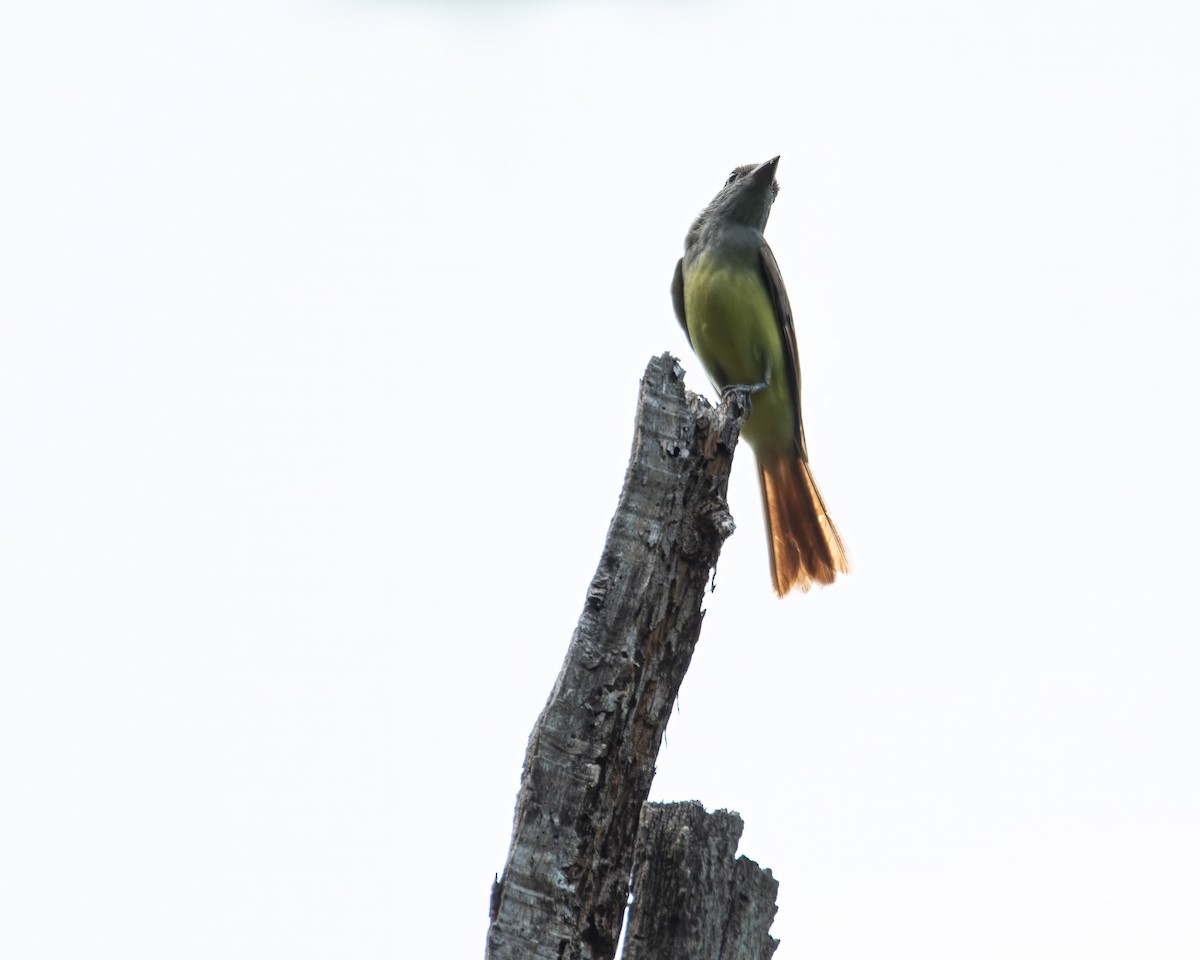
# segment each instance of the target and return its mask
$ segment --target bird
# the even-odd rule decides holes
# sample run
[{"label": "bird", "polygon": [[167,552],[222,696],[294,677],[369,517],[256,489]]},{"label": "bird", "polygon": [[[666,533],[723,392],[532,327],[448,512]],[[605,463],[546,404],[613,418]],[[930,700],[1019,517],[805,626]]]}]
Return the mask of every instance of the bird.
[{"label": "bird", "polygon": [[774,590],[781,598],[797,587],[806,593],[815,582],[826,586],[850,569],[843,541],[828,512],[810,469],[801,412],[801,378],[792,311],[777,261],[763,234],[779,185],[775,176],[780,157],[765,162],[737,167],[689,228],[670,288],[674,310],[690,344],[718,391],[738,390],[750,398],[750,410],[741,432],[756,456]]}]

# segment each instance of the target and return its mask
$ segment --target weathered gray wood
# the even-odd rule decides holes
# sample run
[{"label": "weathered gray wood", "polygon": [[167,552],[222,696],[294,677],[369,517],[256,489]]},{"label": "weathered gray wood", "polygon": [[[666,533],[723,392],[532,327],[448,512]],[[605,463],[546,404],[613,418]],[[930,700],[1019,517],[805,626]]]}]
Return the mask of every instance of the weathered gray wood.
[{"label": "weathered gray wood", "polygon": [[530,737],[517,804],[512,841],[503,876],[494,886],[486,955],[491,960],[609,960],[614,956],[626,902],[639,815],[649,790],[661,739],[703,621],[701,606],[721,545],[734,529],[725,500],[731,461],[745,410],[735,395],[716,408],[684,390],[682,371],[675,359],[665,354],[651,361],[641,383],[632,454],[616,513],[557,682]]},{"label": "weathered gray wood", "polygon": [[645,805],[636,849],[632,904],[622,960],[769,960],[779,943],[768,934],[776,911],[775,900],[778,884],[770,872],[744,857],[734,858],[744,824],[736,813],[720,810],[708,815],[699,802]]}]

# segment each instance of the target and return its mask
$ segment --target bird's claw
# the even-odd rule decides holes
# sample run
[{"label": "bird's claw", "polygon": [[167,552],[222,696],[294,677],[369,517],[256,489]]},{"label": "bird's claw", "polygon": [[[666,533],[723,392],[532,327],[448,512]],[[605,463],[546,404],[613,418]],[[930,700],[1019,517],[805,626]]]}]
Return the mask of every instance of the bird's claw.
[{"label": "bird's claw", "polygon": [[767,388],[768,384],[766,381],[762,381],[752,384],[732,384],[725,386],[722,390],[722,394],[733,393],[743,396],[749,396],[762,390]]},{"label": "bird's claw", "polygon": [[747,417],[751,411],[752,407],[751,396],[769,386],[766,381],[753,384],[730,384],[721,389],[722,398],[735,398],[738,403],[744,410]]}]

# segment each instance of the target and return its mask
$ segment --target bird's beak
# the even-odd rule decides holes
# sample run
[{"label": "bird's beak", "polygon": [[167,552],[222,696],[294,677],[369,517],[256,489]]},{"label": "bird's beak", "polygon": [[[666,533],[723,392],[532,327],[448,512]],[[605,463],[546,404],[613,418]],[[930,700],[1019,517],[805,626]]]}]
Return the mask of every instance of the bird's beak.
[{"label": "bird's beak", "polygon": [[761,184],[770,184],[774,179],[780,157],[777,156],[753,168],[750,174],[751,179]]}]

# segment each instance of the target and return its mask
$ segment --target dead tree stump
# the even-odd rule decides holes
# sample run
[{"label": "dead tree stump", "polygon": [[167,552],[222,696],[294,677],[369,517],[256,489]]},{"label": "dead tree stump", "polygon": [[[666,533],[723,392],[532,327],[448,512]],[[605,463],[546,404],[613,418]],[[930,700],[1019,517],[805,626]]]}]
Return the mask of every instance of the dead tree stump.
[{"label": "dead tree stump", "polygon": [[486,955],[489,960],[608,960],[614,956],[627,900],[639,819],[648,794],[663,733],[704,619],[701,605],[723,542],[735,529],[725,501],[732,458],[747,406],[737,395],[729,395],[717,408],[685,390],[678,361],[665,354],[650,361],[641,384],[632,453],[616,513],[558,679],[529,739],[515,815],[513,837],[503,875],[494,883]]}]

